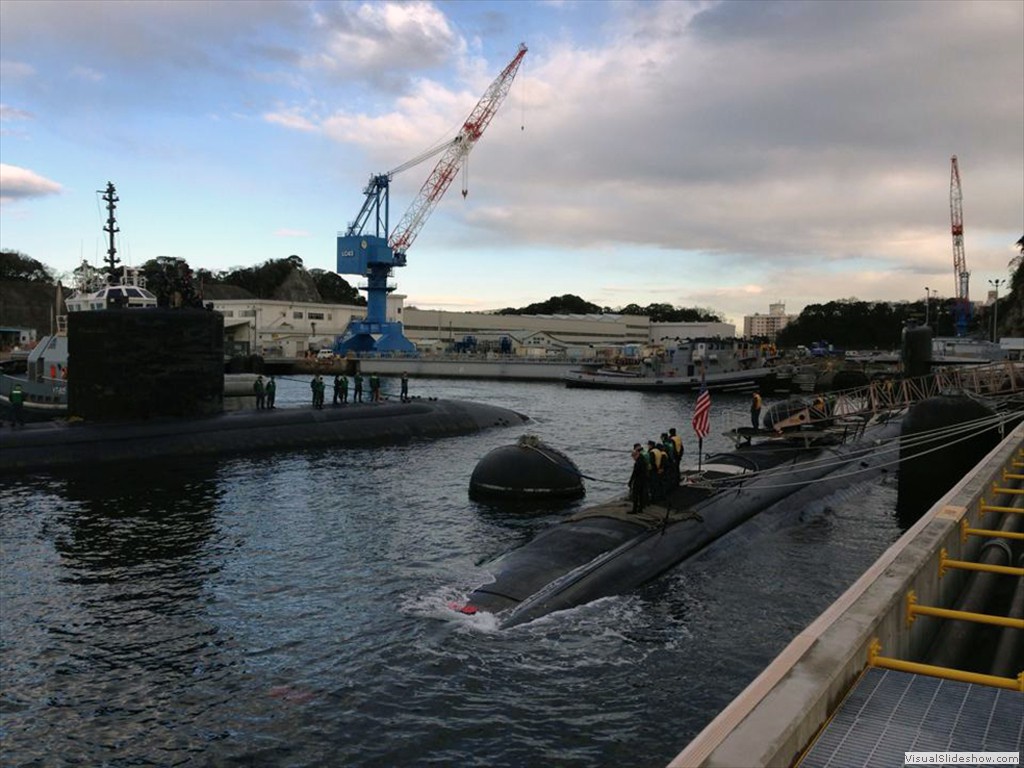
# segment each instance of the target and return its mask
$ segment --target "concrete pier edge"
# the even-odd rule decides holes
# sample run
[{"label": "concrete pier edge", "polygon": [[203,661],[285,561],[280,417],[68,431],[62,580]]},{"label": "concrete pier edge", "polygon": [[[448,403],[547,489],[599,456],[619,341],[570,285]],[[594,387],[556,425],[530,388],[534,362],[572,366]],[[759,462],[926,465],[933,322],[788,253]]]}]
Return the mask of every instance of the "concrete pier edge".
[{"label": "concrete pier edge", "polygon": [[867,666],[868,648],[873,638],[880,638],[883,655],[910,659],[930,641],[940,620],[920,617],[909,630],[905,626],[905,595],[914,588],[921,604],[948,605],[961,587],[965,576],[960,572],[938,577],[940,550],[946,548],[951,558],[970,559],[982,544],[974,536],[961,544],[960,522],[989,490],[1024,443],[1024,425],[1020,425],[912,526],[906,531],[854,584],[800,634],[749,685],[670,762],[669,768],[760,766],[791,766],[800,756]]}]

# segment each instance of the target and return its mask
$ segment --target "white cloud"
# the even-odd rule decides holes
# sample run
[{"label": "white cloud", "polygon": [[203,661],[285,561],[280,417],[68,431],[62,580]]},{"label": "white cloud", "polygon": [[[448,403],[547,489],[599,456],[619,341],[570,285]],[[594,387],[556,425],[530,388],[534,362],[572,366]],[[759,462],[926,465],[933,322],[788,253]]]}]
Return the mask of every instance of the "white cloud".
[{"label": "white cloud", "polygon": [[6,104],[0,103],[0,122],[10,122],[30,120],[34,119],[34,115],[28,111],[12,107]]},{"label": "white cloud", "polygon": [[75,79],[90,82],[100,82],[105,79],[105,75],[97,70],[83,66],[74,66],[69,74]]},{"label": "white cloud", "polygon": [[267,122],[302,131],[313,132],[320,130],[319,126],[305,116],[298,114],[294,111],[290,111],[271,113],[265,113],[262,118]]},{"label": "white cloud", "polygon": [[0,203],[9,203],[32,198],[61,193],[63,189],[61,185],[30,170],[16,166],[0,163]]}]

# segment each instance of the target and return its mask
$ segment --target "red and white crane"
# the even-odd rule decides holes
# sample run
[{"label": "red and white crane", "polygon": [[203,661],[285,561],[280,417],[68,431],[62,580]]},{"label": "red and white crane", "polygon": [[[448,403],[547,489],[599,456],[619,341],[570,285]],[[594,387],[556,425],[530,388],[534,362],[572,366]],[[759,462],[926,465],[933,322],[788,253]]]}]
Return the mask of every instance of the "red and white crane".
[{"label": "red and white crane", "polygon": [[953,155],[951,161],[950,206],[953,249],[953,263],[956,294],[955,315],[957,336],[965,336],[971,312],[969,296],[969,283],[970,273],[967,269],[964,247],[963,228],[962,191],[957,156]]},{"label": "red and white crane", "polygon": [[[404,337],[400,323],[386,320],[386,295],[395,288],[386,281],[395,267],[405,266],[407,251],[506,97],[527,50],[526,44],[520,44],[516,54],[489,87],[453,139],[418,156],[389,172],[372,176],[364,190],[365,200],[356,218],[337,240],[337,273],[355,274],[367,277],[367,312],[365,318],[352,319],[344,335],[335,345],[335,351],[343,354],[349,351],[386,351],[413,352],[415,347]],[[441,158],[394,231],[389,233],[389,189],[392,176],[439,154]]]}]

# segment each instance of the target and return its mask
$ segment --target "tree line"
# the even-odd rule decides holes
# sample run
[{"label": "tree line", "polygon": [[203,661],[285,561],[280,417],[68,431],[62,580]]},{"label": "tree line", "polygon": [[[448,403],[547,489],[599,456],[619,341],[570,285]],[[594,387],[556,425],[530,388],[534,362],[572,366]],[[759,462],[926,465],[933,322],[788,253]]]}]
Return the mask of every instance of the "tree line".
[{"label": "tree line", "polygon": [[[216,285],[234,286],[244,289],[257,299],[270,299],[293,271],[305,269],[302,260],[297,254],[281,259],[271,259],[257,266],[218,271],[203,269],[193,270],[184,258],[161,256],[147,261],[139,267],[139,273],[146,279],[146,287],[156,296],[160,306],[202,306],[204,287]],[[0,250],[0,280],[39,282],[55,284],[58,279],[53,269],[18,251]],[[342,277],[336,273],[320,269],[313,269],[308,272],[323,302],[364,306],[367,300]],[[75,280],[85,273],[106,272],[106,268],[94,268],[85,263],[71,272]]]},{"label": "tree line", "polygon": [[[929,322],[936,336],[955,336],[956,302],[954,298],[912,302],[878,302],[839,300],[806,306],[797,318],[778,333],[777,344],[785,348],[824,340],[838,347],[891,349],[899,346],[903,328],[909,324]],[[301,257],[292,255],[281,259],[272,259],[255,266],[220,271],[192,270],[185,259],[163,256],[147,261],[139,269],[161,306],[201,306],[206,285],[240,286],[256,298],[268,300],[295,270],[305,271]],[[642,306],[632,303],[618,309],[599,306],[570,293],[518,308],[503,308],[495,313],[501,315],[546,314],[623,314],[649,317],[653,322],[722,322],[720,315],[712,309],[675,307],[664,302]],[[988,337],[991,333],[1024,337],[1024,236],[1016,244],[1021,253],[1010,263],[1011,277],[1007,294],[999,298],[997,306],[984,309],[969,319],[968,334]],[[56,283],[55,271],[19,251],[0,250],[0,280]],[[324,269],[307,270],[323,302],[364,306],[367,300],[339,274]],[[86,264],[74,271],[76,275],[83,269],[93,269]],[[992,327],[998,318],[998,330]]]}]

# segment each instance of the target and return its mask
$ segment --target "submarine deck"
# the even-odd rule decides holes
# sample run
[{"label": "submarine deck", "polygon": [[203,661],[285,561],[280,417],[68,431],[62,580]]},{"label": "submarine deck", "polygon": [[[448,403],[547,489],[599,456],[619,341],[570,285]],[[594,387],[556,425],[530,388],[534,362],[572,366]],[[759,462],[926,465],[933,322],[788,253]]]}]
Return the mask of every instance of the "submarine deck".
[{"label": "submarine deck", "polygon": [[0,429],[0,473],[138,460],[205,456],[320,447],[338,447],[403,443],[413,439],[464,435],[495,427],[515,426],[529,421],[526,416],[506,408],[467,401],[445,400],[416,400],[410,403],[389,402],[328,409],[295,408],[255,411],[234,411],[201,418],[101,423],[58,421],[27,424],[18,429]]}]

